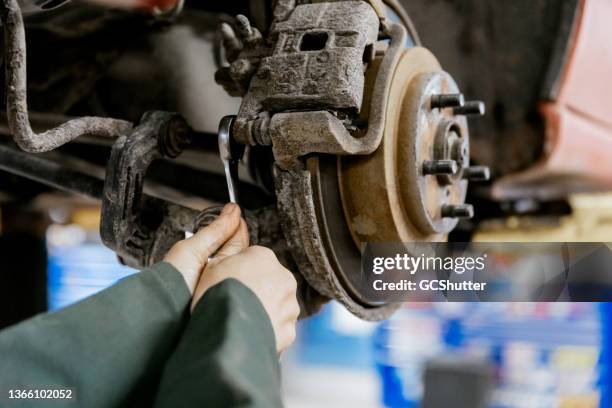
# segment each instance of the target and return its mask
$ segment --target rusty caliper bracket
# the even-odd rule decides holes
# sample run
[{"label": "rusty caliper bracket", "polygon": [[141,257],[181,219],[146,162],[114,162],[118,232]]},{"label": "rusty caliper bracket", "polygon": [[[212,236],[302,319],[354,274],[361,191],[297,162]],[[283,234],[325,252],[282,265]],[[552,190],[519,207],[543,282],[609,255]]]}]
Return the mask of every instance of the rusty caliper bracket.
[{"label": "rusty caliper bracket", "polygon": [[[178,157],[192,140],[191,128],[183,118],[175,113],[155,111],[144,114],[140,123],[131,134],[120,137],[113,146],[107,166],[106,175],[102,198],[102,213],[100,230],[103,243],[116,252],[123,262],[129,266],[137,268],[151,265],[161,260],[173,244],[184,238],[186,232],[195,232],[217,207],[200,211],[186,207],[147,195],[143,191],[145,177],[148,169],[153,161],[164,158],[172,159]],[[255,245],[277,246],[282,243],[276,207],[272,206],[251,211],[243,209],[243,215],[249,227],[250,242]]]},{"label": "rusty caliper bracket", "polygon": [[[347,128],[348,123],[340,117],[350,117],[361,110],[365,85],[363,64],[373,62],[375,57],[375,43],[379,38],[380,20],[372,7],[364,1],[343,1],[330,3],[305,4],[297,6],[285,21],[277,21],[273,26],[272,36],[275,43],[273,54],[261,59],[242,104],[234,128],[234,135],[239,142],[251,145],[272,145],[276,162],[281,168],[288,169],[299,165],[298,158],[311,153],[342,154],[346,155],[369,154],[376,150],[381,141],[384,128],[387,97],[391,84],[393,72],[399,60],[407,38],[406,28],[399,24],[385,24],[380,39],[389,39],[389,44],[381,61],[376,62],[377,77],[369,102],[369,117],[367,129],[352,128],[352,134]],[[235,65],[242,66],[245,59],[238,57],[229,70],[236,71]],[[329,110],[339,113],[334,116]]]},{"label": "rusty caliper bracket", "polygon": [[177,114],[165,112],[148,112],[130,135],[120,137],[113,146],[107,169],[102,204],[102,211],[100,231],[104,244],[116,252],[120,258],[126,265],[137,268],[153,264],[161,259],[173,244],[184,238],[185,232],[194,230],[198,211],[149,196],[144,195],[143,190],[146,172],[152,162],[163,157],[176,158],[189,141],[190,129],[187,123]]}]

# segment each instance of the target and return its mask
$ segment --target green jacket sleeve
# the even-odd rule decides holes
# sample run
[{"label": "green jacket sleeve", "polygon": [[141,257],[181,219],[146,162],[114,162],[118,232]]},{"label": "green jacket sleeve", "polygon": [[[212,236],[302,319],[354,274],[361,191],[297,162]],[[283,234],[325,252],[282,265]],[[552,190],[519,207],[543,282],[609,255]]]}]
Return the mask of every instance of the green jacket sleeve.
[{"label": "green jacket sleeve", "polygon": [[208,290],[198,303],[175,351],[165,367],[155,403],[157,408],[194,407],[252,407],[273,408],[282,406],[280,394],[280,376],[273,329],[267,313],[253,292],[237,280],[228,279]]},{"label": "green jacket sleeve", "polygon": [[[89,298],[55,313],[41,315],[0,332],[0,394],[0,407],[6,401],[8,388],[22,389],[73,389],[75,398],[60,405],[85,407],[150,406],[159,377],[166,361],[174,349],[187,322],[190,293],[181,275],[169,264],[161,263],[121,281],[117,284]],[[41,406],[41,401],[27,400],[17,406]]]}]

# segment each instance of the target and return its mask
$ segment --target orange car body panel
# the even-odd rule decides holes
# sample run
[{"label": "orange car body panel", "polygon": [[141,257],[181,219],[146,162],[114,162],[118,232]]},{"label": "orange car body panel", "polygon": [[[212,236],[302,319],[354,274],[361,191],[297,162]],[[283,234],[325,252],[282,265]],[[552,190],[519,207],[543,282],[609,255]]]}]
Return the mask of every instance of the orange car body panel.
[{"label": "orange car body panel", "polygon": [[564,66],[556,101],[542,101],[540,110],[545,122],[545,143],[543,157],[532,167],[524,171],[504,177],[495,183],[493,189],[493,196],[500,199],[531,197],[544,199],[559,198],[575,192],[610,190],[612,186],[612,23],[612,2],[604,0],[581,0],[579,19],[575,28],[570,51]]}]

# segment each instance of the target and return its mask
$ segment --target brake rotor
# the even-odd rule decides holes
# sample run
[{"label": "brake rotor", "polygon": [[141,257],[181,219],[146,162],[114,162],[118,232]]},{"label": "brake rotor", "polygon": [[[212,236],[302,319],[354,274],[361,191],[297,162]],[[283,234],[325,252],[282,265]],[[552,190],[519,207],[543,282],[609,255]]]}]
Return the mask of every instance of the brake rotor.
[{"label": "brake rotor", "polygon": [[[440,240],[456,226],[457,218],[443,217],[441,209],[464,204],[467,188],[467,181],[462,179],[461,169],[468,165],[469,140],[466,119],[462,116],[455,116],[450,109],[431,108],[430,102],[433,95],[460,94],[457,86],[450,76],[442,70],[436,58],[424,48],[416,47],[405,51],[394,75],[393,86],[390,92],[383,143],[373,155],[365,157],[354,156],[338,158],[338,176],[344,212],[354,240],[357,245],[366,242],[407,242]],[[427,166],[451,160],[456,163],[457,170],[449,174],[425,175]]]},{"label": "brake rotor", "polygon": [[415,47],[405,50],[395,71],[390,93],[383,141],[376,152],[368,156],[337,156],[321,155],[310,157],[306,163],[310,174],[317,224],[329,264],[347,296],[340,299],[350,310],[364,318],[382,318],[394,309],[394,304],[372,303],[366,300],[361,291],[361,248],[365,242],[410,242],[443,241],[445,237],[457,224],[457,216],[469,216],[470,207],[463,205],[466,195],[467,181],[462,178],[469,163],[469,138],[466,119],[461,115],[455,115],[452,108],[437,107],[431,100],[439,95],[459,96],[459,89],[451,77],[443,70],[434,56],[424,48]]}]

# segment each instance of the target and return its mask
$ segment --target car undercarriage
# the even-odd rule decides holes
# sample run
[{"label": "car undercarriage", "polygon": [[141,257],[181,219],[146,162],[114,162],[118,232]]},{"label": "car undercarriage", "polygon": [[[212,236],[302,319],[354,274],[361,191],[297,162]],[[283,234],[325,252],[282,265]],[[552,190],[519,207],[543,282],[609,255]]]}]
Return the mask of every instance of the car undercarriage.
[{"label": "car undercarriage", "polygon": [[612,147],[612,123],[601,106],[609,103],[609,81],[589,96],[576,91],[589,77],[574,60],[575,53],[590,54],[604,39],[594,28],[597,16],[612,13],[610,7],[577,0],[497,1],[298,0],[201,2],[195,1],[92,0],[87,1],[2,0],[0,10],[4,33],[2,52],[6,113],[0,116],[0,189],[8,201],[27,202],[44,192],[60,190],[102,201],[101,240],[128,266],[143,267],[158,262],[173,244],[201,226],[213,205],[235,199],[244,210],[253,243],[271,247],[298,278],[303,316],[311,315],[326,299],[336,299],[360,319],[383,320],[398,307],[395,303],[369,302],[360,291],[361,249],[365,242],[409,242],[468,241],[483,220],[515,214],[562,215],[569,211],[566,201],[571,192],[607,190],[612,184],[611,162],[598,153]]}]

